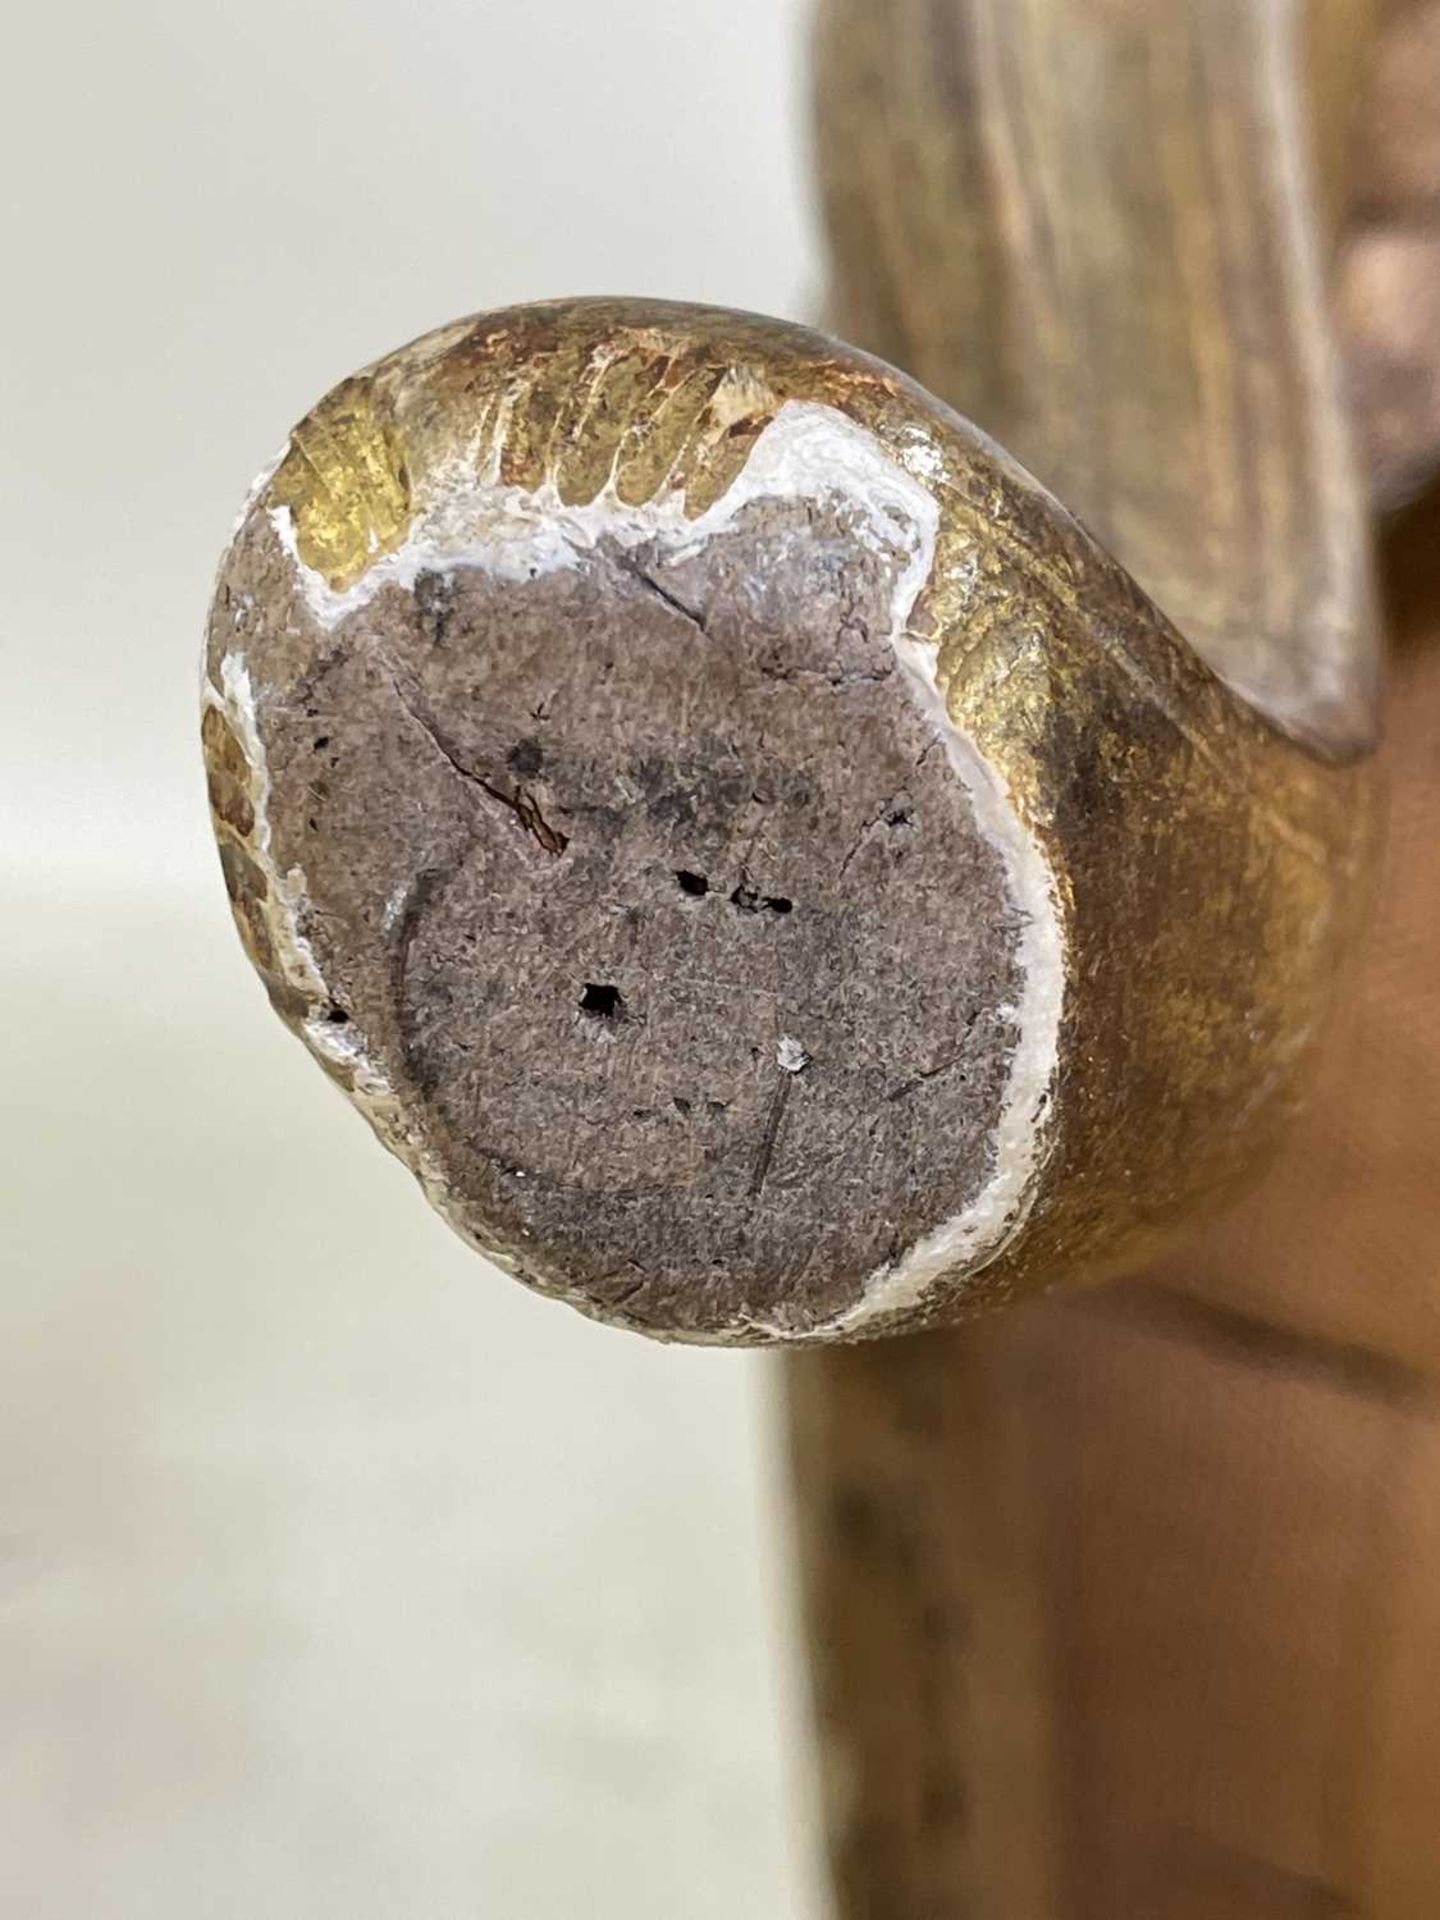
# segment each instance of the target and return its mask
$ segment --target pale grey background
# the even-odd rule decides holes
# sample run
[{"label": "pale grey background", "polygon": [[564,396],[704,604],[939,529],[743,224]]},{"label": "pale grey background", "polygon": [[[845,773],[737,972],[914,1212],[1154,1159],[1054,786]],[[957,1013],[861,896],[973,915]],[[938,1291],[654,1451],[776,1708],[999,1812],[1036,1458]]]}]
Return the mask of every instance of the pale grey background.
[{"label": "pale grey background", "polygon": [[815,1919],[819,1905],[772,1377],[763,1360],[661,1351],[594,1328],[504,1282],[453,1240],[268,1014],[231,935],[204,823],[194,735],[196,652],[212,569],[248,479],[335,377],[433,324],[505,300],[587,291],[653,292],[804,314],[820,281],[804,168],[802,0],[94,0],[14,12],[0,82],[4,299],[0,321],[0,1037],[0,1911],[34,1920],[372,1920]]}]

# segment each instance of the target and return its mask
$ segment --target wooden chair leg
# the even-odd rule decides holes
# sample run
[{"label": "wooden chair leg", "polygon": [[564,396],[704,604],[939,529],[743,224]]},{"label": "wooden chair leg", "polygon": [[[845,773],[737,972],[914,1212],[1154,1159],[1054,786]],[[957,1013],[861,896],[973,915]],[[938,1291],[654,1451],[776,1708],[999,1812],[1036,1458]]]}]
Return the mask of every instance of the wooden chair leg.
[{"label": "wooden chair leg", "polygon": [[[1440,650],[1405,660],[1390,760],[1400,803],[1378,933],[1310,1118],[1268,1186],[1211,1236],[1156,1264],[1180,1227],[1211,1217],[1283,1130],[1354,934],[1374,848],[1372,755],[1379,704],[1366,498],[1352,461],[1329,285],[1345,182],[1345,79],[1372,21],[1364,0],[880,0],[824,0],[817,43],[822,164],[840,329],[919,380],[818,335],[749,316],[647,302],[573,301],[473,317],[344,380],[302,423],[241,517],[212,610],[203,719],[216,827],[239,929],[276,1008],[472,1245],[585,1312],[662,1338],[819,1347],[790,1361],[799,1506],[837,1876],[846,1920],[1168,1920],[1356,1913],[1419,1920],[1440,1904],[1429,1787],[1440,1753],[1431,1647],[1440,1585],[1440,1442],[1433,1412],[1440,1030],[1428,941],[1440,876],[1429,847]],[[1427,364],[1385,303],[1384,247],[1346,250],[1356,391],[1371,394],[1377,498],[1413,494],[1440,440],[1391,400]],[[1013,1305],[1024,1293],[1149,1264],[1143,1280]],[[979,1303],[1009,1316],[955,1327]]]},{"label": "wooden chair leg", "polygon": [[[1376,1920],[1425,1920],[1440,1909],[1440,1287],[1440,966],[1440,870],[1434,828],[1440,803],[1440,500],[1412,502],[1381,550],[1398,635],[1385,757],[1394,803],[1375,929],[1328,1050],[1309,1112],[1264,1184],[1216,1229],[1139,1280],[1033,1303],[985,1325],[789,1361],[797,1496],[838,1907],[848,1920],[1115,1920],[1366,1914]],[[950,333],[931,333],[923,286],[905,314],[891,301],[875,256],[847,255],[845,222],[862,190],[883,202],[888,174],[857,181],[839,144],[845,72],[902,125],[898,94],[947,72],[933,38],[924,54],[866,39],[861,9],[831,8],[822,47],[832,211],[840,223],[839,300],[948,393],[993,388],[1024,425],[1017,436],[1042,473],[1052,458],[1076,498],[1079,450],[1046,440],[1049,416],[1024,412],[1025,382]],[[1021,141],[1036,95],[1064,95],[1063,67],[1096,59],[1096,37],[1179,17],[1164,5],[1052,7],[912,9],[909,33],[937,35],[966,85],[967,194],[982,180],[985,138]],[[1416,337],[1365,283],[1369,309],[1347,302],[1361,400],[1416,378]],[[1402,453],[1423,485],[1435,439],[1412,411],[1402,434],[1368,419],[1378,498],[1389,499]],[[1126,410],[1100,359],[1089,404],[1113,435],[1093,473],[1151,455],[1163,435],[1126,447]],[[1089,502],[1121,549],[1146,530],[1124,507],[1126,472]],[[1091,66],[1086,95],[1096,145],[1120,138]],[[1108,271],[1127,284],[1125,208],[1110,208]],[[1049,182],[1062,256],[1078,176]],[[1392,230],[1381,191],[1361,206],[1361,240]],[[917,205],[970,231],[993,214],[959,211],[918,192]],[[1417,8],[1391,10],[1412,49],[1405,80],[1414,91]],[[1191,529],[1192,592],[1205,591],[1204,533]],[[1051,63],[1024,31],[1049,16]],[[1008,105],[986,90],[1003,61],[1008,56]],[[1004,252],[1005,220],[983,243]]]}]

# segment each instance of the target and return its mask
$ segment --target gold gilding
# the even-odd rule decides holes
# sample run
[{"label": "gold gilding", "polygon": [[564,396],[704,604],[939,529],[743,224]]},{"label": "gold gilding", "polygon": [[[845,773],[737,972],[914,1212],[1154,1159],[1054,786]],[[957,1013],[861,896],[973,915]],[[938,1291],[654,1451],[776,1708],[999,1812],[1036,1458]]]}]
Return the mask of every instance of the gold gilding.
[{"label": "gold gilding", "polygon": [[[584,503],[609,486],[629,506],[680,489],[692,517],[725,495],[767,422],[790,400],[829,405],[874,434],[891,457],[929,488],[940,508],[935,564],[912,614],[912,633],[938,643],[938,675],[951,717],[988,766],[1049,862],[1066,958],[1060,1049],[1029,1214],[996,1260],[954,1283],[903,1321],[938,1318],[1055,1279],[1111,1272],[1145,1257],[1183,1222],[1243,1181],[1281,1130],[1354,932],[1377,812],[1367,764],[1330,761],[1270,725],[1202,664],[1121,567],[1051,498],[977,432],[891,368],[808,331],[744,315],[651,303],[578,301],[487,316],[393,355],[340,386],[297,429],[285,459],[252,511],[288,506],[301,559],[343,589],[405,538],[412,514],[458,474]],[[207,746],[227,840],[234,753],[207,721]]]},{"label": "gold gilding", "polygon": [[384,411],[383,396],[366,376],[360,374],[336,387],[292,433],[288,449],[268,487],[272,504],[292,510],[299,557],[340,591],[354,584],[374,561],[403,541],[412,515],[404,446]]}]

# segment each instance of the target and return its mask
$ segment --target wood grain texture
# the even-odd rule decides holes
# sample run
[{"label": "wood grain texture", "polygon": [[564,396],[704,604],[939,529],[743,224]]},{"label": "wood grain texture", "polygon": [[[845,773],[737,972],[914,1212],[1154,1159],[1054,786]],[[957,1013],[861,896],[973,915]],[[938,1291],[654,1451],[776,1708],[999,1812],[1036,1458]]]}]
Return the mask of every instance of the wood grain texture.
[{"label": "wood grain texture", "polygon": [[[1386,536],[1384,585],[1399,638],[1384,757],[1395,801],[1374,931],[1308,1113],[1271,1177],[1219,1228],[1139,1282],[1027,1305],[991,1324],[789,1363],[797,1487],[839,1913],[853,1920],[1277,1920],[1349,1915],[1426,1920],[1440,1910],[1440,1526],[1440,1000],[1434,956],[1440,892],[1433,826],[1440,798],[1440,513],[1417,506]],[[994,108],[976,46],[999,32],[997,9],[853,7],[854,61],[882,130],[855,131],[855,166],[837,150],[845,109],[821,95],[838,239],[838,303],[991,424],[994,405],[1032,464],[1061,481],[1143,577],[1152,538],[1156,572],[1202,607],[1221,592],[1237,519],[1225,432],[1208,491],[1126,504],[1175,404],[1184,442],[1202,411],[1203,369],[1151,384],[1141,418],[1116,396],[1116,361],[1074,353],[1055,370],[1036,347],[1015,372],[1013,250],[987,174],[981,135]],[[1076,248],[1093,243],[1098,300],[1154,277],[1122,198],[1087,228],[1095,177],[1077,170],[1048,203]],[[1343,130],[1337,55],[1364,9],[1311,16],[1322,125]],[[1234,9],[1115,3],[1064,8],[1067,24],[1192,27]],[[1274,336],[1249,326],[1250,284],[1204,294],[1243,348],[1248,383],[1271,380]],[[888,140],[913,164],[912,218],[927,221],[935,274],[916,271],[924,246],[905,221],[880,238]],[[1056,8],[1054,41],[1028,40],[1010,73],[1037,94],[1072,85]],[[1032,396],[1082,374],[1096,456]],[[1076,85],[1113,154],[1135,95]],[[1220,68],[1205,101],[1237,131],[1239,72]],[[843,223],[865,204],[875,244],[847,254]],[[938,89],[903,132],[892,90]],[[1225,145],[1214,127],[1184,133],[1181,147]],[[1017,36],[1039,19],[1029,0],[1008,16]],[[829,63],[851,57],[822,35],[822,88]],[[958,49],[950,78],[933,56],[937,43]],[[954,250],[933,244],[948,221]]]}]

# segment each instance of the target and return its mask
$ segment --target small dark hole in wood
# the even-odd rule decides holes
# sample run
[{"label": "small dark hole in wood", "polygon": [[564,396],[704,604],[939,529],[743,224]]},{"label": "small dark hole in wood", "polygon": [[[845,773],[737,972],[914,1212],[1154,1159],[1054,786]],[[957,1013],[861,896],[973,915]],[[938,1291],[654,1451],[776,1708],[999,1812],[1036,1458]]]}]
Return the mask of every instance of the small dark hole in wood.
[{"label": "small dark hole in wood", "polygon": [[320,751],[328,746],[330,738],[329,734],[322,734],[315,739],[313,743],[313,751]]},{"label": "small dark hole in wood", "polygon": [[910,809],[901,807],[886,815],[886,824],[893,828],[909,825],[912,817]]},{"label": "small dark hole in wood", "polygon": [[348,1024],[349,1016],[344,1009],[336,1005],[331,1005],[325,1016],[327,1023],[334,1025],[341,1025]]},{"label": "small dark hole in wood", "polygon": [[681,891],[692,897],[704,898],[710,890],[710,884],[706,876],[689,870],[678,870],[675,876]]},{"label": "small dark hole in wood", "polygon": [[592,1017],[603,1019],[618,1019],[623,1017],[624,1004],[619,989],[611,985],[600,983],[586,983],[579,1003],[580,1011]]},{"label": "small dark hole in wood", "polygon": [[731,903],[742,912],[757,913],[766,911],[784,915],[793,912],[793,901],[784,896],[764,896],[744,885],[738,885],[730,896]]}]

